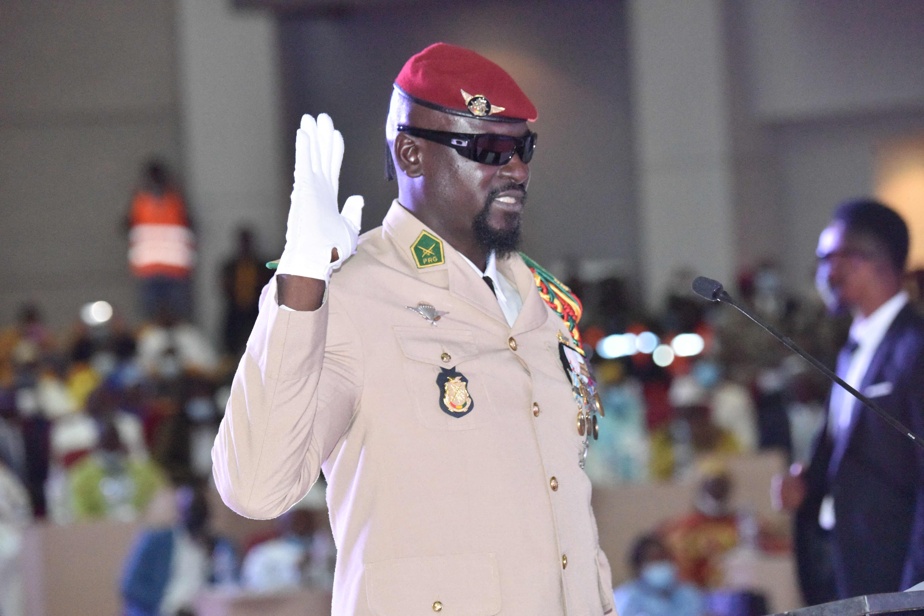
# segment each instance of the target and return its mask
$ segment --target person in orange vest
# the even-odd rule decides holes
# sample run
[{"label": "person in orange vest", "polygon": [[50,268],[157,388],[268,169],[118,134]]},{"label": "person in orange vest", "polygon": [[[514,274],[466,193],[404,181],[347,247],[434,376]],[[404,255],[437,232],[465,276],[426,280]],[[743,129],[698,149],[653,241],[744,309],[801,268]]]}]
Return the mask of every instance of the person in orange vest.
[{"label": "person in orange vest", "polygon": [[166,311],[180,318],[189,319],[192,311],[191,280],[196,260],[196,240],[192,223],[184,198],[171,179],[165,164],[158,160],[151,160],[145,164],[140,185],[133,195],[127,219],[129,246],[128,259],[132,274],[140,281],[140,307],[143,318],[150,321]]}]

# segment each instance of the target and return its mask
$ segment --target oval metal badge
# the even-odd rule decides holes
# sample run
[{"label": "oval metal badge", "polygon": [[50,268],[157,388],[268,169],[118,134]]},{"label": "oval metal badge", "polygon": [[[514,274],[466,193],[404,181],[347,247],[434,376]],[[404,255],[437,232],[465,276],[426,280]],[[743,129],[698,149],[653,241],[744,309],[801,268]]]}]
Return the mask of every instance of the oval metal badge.
[{"label": "oval metal badge", "polygon": [[468,379],[453,368],[442,368],[436,380],[440,391],[439,405],[442,410],[449,415],[456,418],[464,416],[471,412],[474,407],[474,402],[468,390]]}]

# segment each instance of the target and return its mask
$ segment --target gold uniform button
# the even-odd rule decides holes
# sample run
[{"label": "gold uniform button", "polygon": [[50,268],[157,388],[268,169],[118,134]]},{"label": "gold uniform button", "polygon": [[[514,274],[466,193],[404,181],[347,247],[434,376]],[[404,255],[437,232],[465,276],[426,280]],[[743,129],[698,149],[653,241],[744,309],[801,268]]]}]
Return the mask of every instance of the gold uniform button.
[{"label": "gold uniform button", "polygon": [[559,484],[557,478],[553,476],[550,480],[550,487],[553,491],[557,491],[559,486]]},{"label": "gold uniform button", "polygon": [[562,569],[566,569],[567,568],[568,560],[567,556],[563,554],[561,558]]},{"label": "gold uniform button", "polygon": [[434,612],[441,612],[442,608],[443,608],[442,604],[440,601],[436,601],[432,604],[432,608]]},{"label": "gold uniform button", "polygon": [[441,355],[441,360],[448,363],[451,359],[451,355],[449,353],[443,352]]},{"label": "gold uniform button", "polygon": [[510,337],[508,340],[508,345],[511,350],[516,351],[517,349],[517,343],[514,337]]},{"label": "gold uniform button", "polygon": [[538,417],[540,413],[540,408],[537,402],[534,402],[532,406],[532,412],[535,417]]}]

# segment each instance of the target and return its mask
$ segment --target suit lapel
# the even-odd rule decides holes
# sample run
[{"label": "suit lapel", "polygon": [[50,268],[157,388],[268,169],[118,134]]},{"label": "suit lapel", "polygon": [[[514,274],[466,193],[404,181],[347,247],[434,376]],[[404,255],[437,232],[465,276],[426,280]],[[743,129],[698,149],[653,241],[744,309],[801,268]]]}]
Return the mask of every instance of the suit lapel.
[{"label": "suit lapel", "polygon": [[[896,316],[883,337],[866,370],[860,384],[856,389],[864,394],[869,386],[880,381],[884,377],[883,369],[888,359],[895,348],[896,340],[902,330],[904,321],[907,317],[911,308],[906,305]],[[854,430],[858,423],[861,413],[876,413],[872,409],[868,409],[860,400],[854,398],[850,422],[845,430],[835,443],[829,470],[830,476],[834,476],[853,436]],[[848,396],[853,397],[848,391],[844,393]]]}]

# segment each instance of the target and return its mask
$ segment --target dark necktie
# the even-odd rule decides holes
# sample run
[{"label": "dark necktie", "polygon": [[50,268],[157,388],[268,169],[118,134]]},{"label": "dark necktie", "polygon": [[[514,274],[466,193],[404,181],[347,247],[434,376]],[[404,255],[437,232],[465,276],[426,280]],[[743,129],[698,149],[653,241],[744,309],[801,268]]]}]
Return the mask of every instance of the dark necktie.
[{"label": "dark necktie", "polygon": [[485,275],[484,274],[483,279],[490,289],[492,293],[496,296],[496,293],[493,281],[492,280],[489,276]]}]

